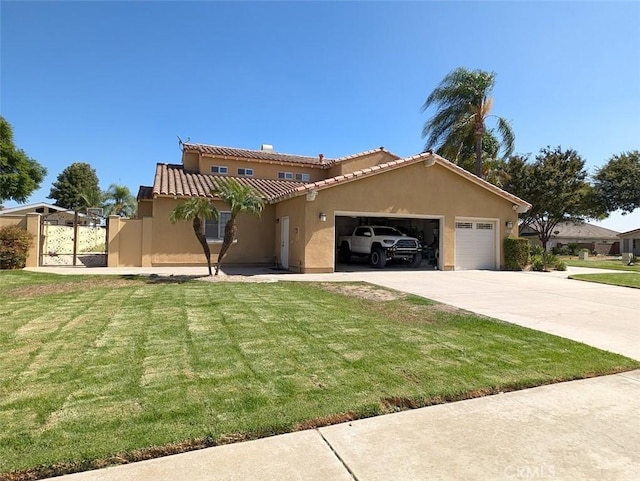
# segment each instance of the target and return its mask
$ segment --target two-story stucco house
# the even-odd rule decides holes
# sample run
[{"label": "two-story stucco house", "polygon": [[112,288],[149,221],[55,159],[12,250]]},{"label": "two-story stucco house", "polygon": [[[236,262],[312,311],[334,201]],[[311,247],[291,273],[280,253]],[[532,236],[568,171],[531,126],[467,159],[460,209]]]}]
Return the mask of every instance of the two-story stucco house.
[{"label": "two-story stucco house", "polygon": [[210,193],[222,177],[232,177],[255,188],[265,200],[265,208],[260,218],[245,215],[238,218],[238,239],[225,256],[225,264],[274,265],[296,272],[333,272],[337,266],[336,242],[339,236],[348,234],[358,225],[388,225],[397,227],[417,237],[437,255],[433,263],[439,269],[498,269],[504,264],[503,239],[517,232],[517,214],[530,208],[529,204],[430,152],[402,158],[382,148],[334,159],[317,156],[292,155],[275,152],[270,145],[254,150],[184,143],[181,164],[157,164],[153,186],[141,186],[138,197],[138,219],[110,219],[109,266],[147,266],[204,265],[204,256],[189,223],[170,224],[169,214],[179,202],[194,196],[212,198],[221,215],[219,221],[206,223],[206,233],[214,260],[220,246],[227,215],[226,206]]}]

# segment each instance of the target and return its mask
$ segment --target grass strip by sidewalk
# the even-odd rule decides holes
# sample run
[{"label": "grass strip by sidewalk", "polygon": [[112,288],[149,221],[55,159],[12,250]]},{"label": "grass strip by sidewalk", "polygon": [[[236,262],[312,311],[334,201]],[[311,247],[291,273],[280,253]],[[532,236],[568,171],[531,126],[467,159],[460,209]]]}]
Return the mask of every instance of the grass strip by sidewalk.
[{"label": "grass strip by sidewalk", "polygon": [[592,274],[578,274],[569,276],[569,278],[578,280],[612,285],[625,287],[640,288],[640,273],[633,273],[621,273],[620,274],[614,273]]},{"label": "grass strip by sidewalk", "polygon": [[636,272],[640,272],[640,264],[629,266],[623,263],[619,260],[586,260],[586,261],[564,257],[560,258],[569,266],[574,267],[582,267],[604,269],[625,271]]},{"label": "grass strip by sidewalk", "polygon": [[280,433],[453,400],[637,368],[640,362],[547,334],[481,317],[418,297],[402,295],[365,284],[329,285],[306,283],[277,283],[183,282],[91,276],[58,276],[27,272],[0,272],[0,474],[8,479],[34,479]]}]

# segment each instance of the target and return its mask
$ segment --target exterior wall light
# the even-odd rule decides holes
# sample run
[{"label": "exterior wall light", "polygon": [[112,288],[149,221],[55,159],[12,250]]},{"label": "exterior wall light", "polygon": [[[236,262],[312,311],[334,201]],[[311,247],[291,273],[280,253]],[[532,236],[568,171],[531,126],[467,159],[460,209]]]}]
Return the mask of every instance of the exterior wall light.
[{"label": "exterior wall light", "polygon": [[511,221],[507,221],[505,225],[506,225],[507,229],[512,229],[513,227],[513,222]]},{"label": "exterior wall light", "polygon": [[319,220],[322,222],[326,222],[327,220],[327,216],[325,212],[320,212],[319,216]]}]

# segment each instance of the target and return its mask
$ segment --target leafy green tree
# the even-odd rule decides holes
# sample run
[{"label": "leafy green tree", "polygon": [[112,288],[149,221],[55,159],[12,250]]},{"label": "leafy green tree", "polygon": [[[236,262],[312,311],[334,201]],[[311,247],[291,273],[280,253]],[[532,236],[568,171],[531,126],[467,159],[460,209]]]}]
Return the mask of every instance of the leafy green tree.
[{"label": "leafy green tree", "polygon": [[48,197],[55,200],[55,205],[68,209],[78,210],[89,207],[99,207],[102,202],[102,196],[96,171],[87,163],[78,162],[72,164],[63,170],[57,177],[57,181],[53,183],[50,193]]},{"label": "leafy green tree", "polygon": [[612,156],[603,167],[598,169],[594,177],[594,184],[598,195],[606,207],[609,212],[621,209],[623,214],[632,212],[636,209],[640,208],[640,151],[636,150]]},{"label": "leafy green tree", "polygon": [[[497,134],[500,138],[499,146],[503,151],[503,157],[508,157],[513,151],[515,137],[509,122],[504,118],[491,114],[493,103],[491,94],[495,85],[496,73],[458,68],[449,73],[431,93],[421,108],[423,112],[433,106],[437,108],[436,112],[425,124],[421,136],[428,139],[424,150],[436,149],[438,154],[458,164],[465,160],[469,150],[473,150],[474,170],[477,176],[483,177],[483,143],[488,132],[497,141]],[[497,126],[493,129],[486,128],[488,119],[495,119]]]},{"label": "leafy green tree", "polygon": [[6,200],[13,200],[20,203],[26,202],[31,193],[39,187],[48,171],[36,161],[28,156],[23,150],[16,148],[13,138],[13,131],[11,125],[4,117],[0,116],[0,203]]},{"label": "leafy green tree", "polygon": [[105,210],[105,215],[118,215],[122,217],[130,217],[134,216],[137,208],[136,198],[132,195],[128,187],[117,184],[111,184],[103,196],[104,202],[103,206]]},{"label": "leafy green tree", "polygon": [[587,172],[584,167],[585,162],[574,149],[562,150],[561,146],[554,149],[548,147],[542,149],[533,162],[529,162],[528,156],[512,156],[505,166],[509,179],[503,188],[532,204],[531,210],[520,215],[522,224],[534,230],[545,249],[557,225],[562,222],[573,222],[580,223],[589,218],[604,218],[604,208],[597,200],[593,186],[587,181]]},{"label": "leafy green tree", "polygon": [[210,199],[197,197],[190,199],[177,205],[171,213],[169,219],[171,223],[175,223],[179,221],[191,221],[194,233],[201,245],[207,261],[208,271],[210,277],[212,275],[211,258],[211,253],[206,238],[204,226],[207,219],[218,219],[220,215]]},{"label": "leafy green tree", "polygon": [[219,269],[223,258],[235,239],[237,234],[237,225],[236,218],[241,213],[247,213],[260,216],[264,206],[264,202],[257,192],[251,186],[245,185],[232,178],[221,180],[217,188],[211,191],[227,204],[230,208],[230,217],[225,226],[224,239],[219,253],[215,271],[215,275],[218,275]]}]

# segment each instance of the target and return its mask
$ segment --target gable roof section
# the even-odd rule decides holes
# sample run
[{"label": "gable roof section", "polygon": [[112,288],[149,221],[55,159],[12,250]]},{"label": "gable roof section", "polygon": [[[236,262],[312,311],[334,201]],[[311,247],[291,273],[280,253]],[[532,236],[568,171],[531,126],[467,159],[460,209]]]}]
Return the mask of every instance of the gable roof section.
[{"label": "gable roof section", "polygon": [[34,209],[42,207],[48,207],[50,210],[55,211],[63,212],[69,210],[62,207],[47,203],[43,202],[38,202],[40,203],[28,204],[20,205],[15,207],[7,208],[0,210],[0,215],[7,215],[25,210]]},{"label": "gable roof section", "polygon": [[470,173],[464,169],[431,152],[427,152],[402,159],[398,159],[350,173],[311,183],[303,184],[291,181],[245,177],[218,176],[183,170],[183,165],[171,164],[157,164],[152,195],[157,196],[194,197],[215,197],[209,192],[217,186],[218,181],[225,178],[234,178],[242,184],[253,186],[268,203],[275,203],[312,192],[325,189],[407,166],[423,161],[436,163],[467,179],[485,189],[513,203],[519,212],[526,212],[532,205],[517,197]]},{"label": "gable roof section", "polygon": [[618,234],[619,237],[635,236],[636,234],[640,236],[640,228],[636,229],[635,229]]},{"label": "gable roof section", "polygon": [[[619,232],[588,223],[578,224],[570,222],[564,222],[558,224],[554,230],[554,235],[557,238],[593,239],[611,240],[617,238]],[[520,235],[532,235],[533,231],[530,227],[524,227]]]},{"label": "gable roof section", "polygon": [[511,202],[518,207],[518,212],[526,212],[532,205],[509,192],[503,190],[492,184],[474,175],[462,168],[431,152],[424,153],[401,159],[397,159],[386,163],[366,168],[361,170],[312,183],[298,185],[290,192],[285,192],[271,199],[272,202],[278,202],[314,191],[322,190],[336,185],[346,183],[392,170],[423,161],[436,163],[463,177],[505,199]]},{"label": "gable roof section", "polygon": [[243,149],[202,144],[183,143],[183,147],[184,151],[191,152],[196,152],[203,155],[213,156],[226,159],[248,160],[253,161],[273,163],[279,163],[309,166],[324,168],[328,168],[338,163],[382,151],[387,153],[396,158],[400,157],[388,151],[382,147],[334,159],[309,156],[304,156],[268,151]]},{"label": "gable roof section", "polygon": [[210,191],[216,187],[221,179],[233,178],[244,185],[251,185],[265,200],[269,201],[274,197],[282,193],[291,191],[301,183],[282,180],[242,177],[220,176],[199,173],[184,170],[183,165],[169,164],[157,164],[154,182],[151,192],[152,196],[199,197],[205,197],[214,198]]}]

